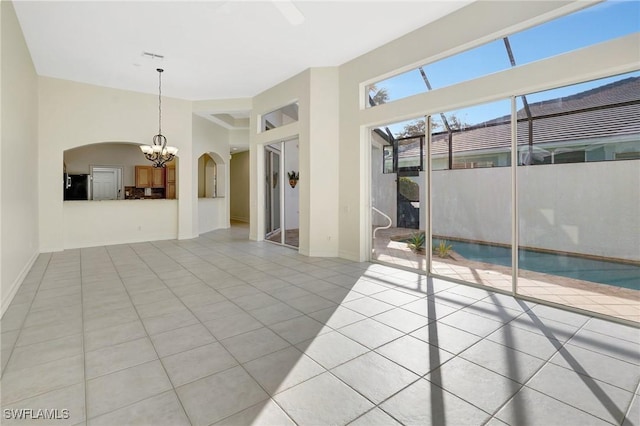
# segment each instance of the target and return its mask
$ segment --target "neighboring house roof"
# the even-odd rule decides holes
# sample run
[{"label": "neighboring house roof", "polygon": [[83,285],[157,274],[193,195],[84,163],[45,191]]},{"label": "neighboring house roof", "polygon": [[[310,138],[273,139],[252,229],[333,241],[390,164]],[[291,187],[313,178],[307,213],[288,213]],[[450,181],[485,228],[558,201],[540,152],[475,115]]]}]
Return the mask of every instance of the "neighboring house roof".
[{"label": "neighboring house roof", "polygon": [[[534,144],[560,143],[581,140],[597,139],[605,137],[640,134],[640,77],[632,77],[569,96],[529,104],[533,122]],[[504,116],[453,133],[453,152],[466,152],[480,150],[509,150],[511,143],[511,133],[510,116]],[[448,153],[448,132],[440,132],[432,134],[432,151],[435,155]],[[528,144],[528,123],[526,112],[522,109],[517,112],[519,121],[517,129],[518,144]],[[401,157],[411,157],[421,154],[417,145],[399,153]],[[592,108],[610,106],[610,108],[594,109]]]}]

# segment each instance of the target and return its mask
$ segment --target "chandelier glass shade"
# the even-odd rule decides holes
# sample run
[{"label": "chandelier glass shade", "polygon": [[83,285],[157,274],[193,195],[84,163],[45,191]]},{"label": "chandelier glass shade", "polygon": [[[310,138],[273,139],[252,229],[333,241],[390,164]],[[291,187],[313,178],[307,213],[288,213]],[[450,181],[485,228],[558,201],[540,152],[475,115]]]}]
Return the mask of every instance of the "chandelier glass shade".
[{"label": "chandelier glass shade", "polygon": [[159,113],[159,123],[158,134],[153,137],[153,145],[143,145],[139,147],[147,159],[153,163],[153,167],[165,167],[167,162],[173,160],[178,151],[177,147],[167,146],[167,138],[162,134],[161,129],[161,77],[163,69],[158,68],[157,70],[159,74],[159,101],[158,105]]}]

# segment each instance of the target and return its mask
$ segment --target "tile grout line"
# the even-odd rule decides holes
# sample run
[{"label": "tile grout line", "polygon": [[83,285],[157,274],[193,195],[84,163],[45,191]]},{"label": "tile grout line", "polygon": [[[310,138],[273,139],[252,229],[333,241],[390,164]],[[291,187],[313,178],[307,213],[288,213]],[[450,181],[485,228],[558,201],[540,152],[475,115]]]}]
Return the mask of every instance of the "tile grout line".
[{"label": "tile grout line", "polygon": [[[199,323],[214,337],[215,341],[219,343],[232,358],[233,358],[237,365],[228,368],[199,378],[191,382],[183,384],[182,386],[186,385],[190,383],[194,383],[196,381],[218,374],[222,372],[231,370],[232,369],[237,367],[241,367],[246,374],[250,377],[251,377],[254,382],[263,390],[268,397],[267,399],[271,400],[272,401],[284,412],[287,417],[291,418],[287,412],[275,401],[266,389],[256,380],[255,379],[239,360],[236,358],[234,354],[230,352],[224,344],[218,339],[213,334],[204,324],[191,310],[191,308],[185,305],[185,306],[191,313],[194,317],[198,319]],[[285,340],[287,339],[282,339],[285,341],[290,345],[286,348],[282,348],[278,350],[262,355],[264,356],[292,347],[296,348],[295,347],[294,345],[290,344],[291,343]],[[249,315],[253,318],[254,318],[248,311],[233,302],[233,300],[227,298],[227,300],[231,302],[245,313]],[[237,414],[251,407],[245,407],[245,408],[241,410],[226,417],[224,418],[227,418]],[[232,336],[227,337],[230,338],[249,333],[250,332],[256,330],[252,330]],[[201,259],[203,258],[199,255],[192,252],[188,249],[185,249],[188,251],[193,255]],[[262,324],[264,326],[260,328],[266,328],[272,332],[273,332],[270,328],[263,324],[256,318],[256,320]],[[159,359],[164,369],[164,363],[163,365],[162,360],[159,356]],[[183,405],[183,410],[184,410],[188,418],[188,414],[186,410]],[[163,251],[152,243],[158,250],[162,252]],[[168,286],[167,286],[172,293],[173,293],[173,290]],[[219,419],[215,421],[218,422],[223,420],[225,419]],[[182,402],[178,396],[178,400],[179,400],[182,406]],[[180,301],[184,304],[180,298],[176,295]],[[146,263],[142,257],[141,260],[145,263],[146,265]],[[165,373],[166,373],[169,378],[169,376],[165,368]],[[152,270],[156,275],[157,277],[157,273],[152,269]],[[254,288],[251,284],[247,283],[247,285],[249,285]],[[174,386],[174,390],[175,391],[177,396],[177,392]],[[265,400],[258,402],[259,405],[261,403]],[[158,278],[164,282],[164,280],[162,280],[158,275]],[[245,281],[238,277],[236,277],[242,281]],[[173,382],[169,379],[172,385],[173,387]],[[204,284],[208,286],[206,287],[212,288],[206,284],[206,283]],[[258,291],[261,291],[260,290],[256,288],[257,292]],[[216,291],[218,290],[214,289],[212,290]],[[295,421],[293,423],[297,424]],[[146,332],[146,328],[145,326],[145,330]],[[155,351],[155,347],[154,345],[154,349]],[[278,334],[274,332],[275,333],[273,334]],[[207,263],[209,263],[208,260]],[[258,404],[253,404],[256,405]]]},{"label": "tile grout line", "polygon": [[638,384],[636,387],[635,392],[634,392],[627,408],[621,421],[621,424],[625,422],[625,420],[629,419],[629,414],[631,413],[631,409],[636,401],[640,402],[640,380]]},{"label": "tile grout line", "polygon": [[[85,408],[86,406],[86,398],[87,393],[86,380],[86,354],[85,350],[84,329],[84,301],[82,300],[83,290],[83,285],[81,281],[81,299],[82,305],[81,309],[82,314],[82,318],[81,318],[83,326],[82,331],[83,329],[83,338],[82,342],[83,348],[83,355],[85,355],[84,362],[83,361],[84,366],[85,382]],[[181,247],[177,244],[175,244],[175,246],[180,248],[181,249],[186,250],[193,254],[192,255],[197,257],[205,262],[214,266],[213,261],[209,261],[206,256],[210,256],[214,254],[221,254],[225,252],[222,250],[214,251],[212,250],[210,254],[204,253],[206,254],[199,255],[201,254],[195,254],[195,252],[192,253],[192,252],[188,250],[191,248],[189,247]],[[534,377],[538,375],[542,368],[551,364],[551,359],[555,357],[557,355],[558,349],[550,355],[549,356],[545,361],[542,366],[538,369],[529,377],[525,383],[529,383]],[[568,345],[570,340],[577,335],[580,331],[584,329],[591,319],[589,319],[581,326],[575,331],[573,333],[565,342],[561,342],[558,340],[560,344],[560,348],[564,348],[567,344]],[[272,297],[270,293],[268,293],[253,285],[253,281],[251,282],[247,282],[241,279],[240,276],[232,274],[231,272],[232,279],[237,279],[241,281],[243,281],[248,285],[254,288],[258,292],[267,294]],[[598,418],[600,418],[581,409],[577,408],[558,400],[558,399],[545,394],[545,393],[538,391],[532,388],[527,388],[536,392],[540,392],[541,394],[553,399],[557,400],[562,403],[579,411],[585,412],[591,416],[593,416]],[[271,273],[267,271],[262,271],[255,266],[258,265],[262,265],[260,264],[248,263],[244,263],[247,267],[262,272],[266,275],[276,278],[278,278],[274,275],[271,275]],[[148,331],[144,325],[144,323],[137,310],[137,305],[133,304],[134,309],[135,309],[138,316],[138,319],[142,324],[146,334],[147,339],[151,339],[151,337],[148,332]],[[638,398],[638,397],[637,393],[640,388],[640,382],[636,388],[636,393],[632,395],[631,401],[626,413],[623,414],[626,416],[631,408],[632,404],[633,404],[634,398]],[[522,384],[519,390],[500,407],[496,410],[495,414],[504,407],[504,405],[511,401],[520,391],[521,389],[525,387],[525,386],[526,385]],[[161,277],[160,279],[164,284],[165,287],[175,296],[180,300],[182,304],[186,306],[186,305],[182,300],[180,297],[176,296],[177,295],[173,292],[173,288],[168,286],[165,281]],[[419,375],[419,378],[415,381],[401,389],[399,392],[405,389],[418,381],[419,381],[420,378],[424,378],[428,381],[429,380],[425,377],[430,373],[427,373],[423,375]],[[231,301],[234,305],[240,307],[241,311],[253,317],[253,316],[250,311],[243,308],[233,302],[233,300],[227,298],[227,300]],[[217,289],[213,287],[211,287],[208,283],[204,281],[198,276],[194,274],[189,271],[190,273],[196,277],[205,285],[209,288],[214,289],[212,290],[217,291]],[[336,331],[341,334],[339,329],[333,329],[332,327],[328,327],[324,321],[318,321],[316,318],[310,317],[314,320],[319,322],[325,326],[332,329],[334,331]],[[359,356],[345,362],[345,363],[357,358],[369,353],[370,352],[375,352],[375,349],[372,349],[367,347],[368,351],[363,354],[359,355]],[[471,347],[472,347],[480,342],[487,340],[487,336],[480,336],[481,338],[480,340],[467,348],[466,350]],[[517,318],[521,317],[525,313],[522,313],[508,322],[503,323],[503,324],[500,328],[504,327],[509,323],[513,321]],[[374,407],[372,409],[365,412],[359,415],[356,419],[359,418],[372,410],[373,410],[380,405],[374,403]],[[124,288],[126,292],[130,302],[133,303],[133,299],[132,299],[127,287],[123,285]],[[130,247],[146,265],[150,266],[144,261],[145,257],[139,255],[134,249]],[[327,299],[330,300],[335,305],[334,308],[338,309],[341,305],[341,303],[337,303],[331,299]],[[322,310],[321,308],[320,310],[307,313],[302,312],[301,314],[305,316],[309,316],[314,313],[319,311]],[[323,369],[326,371],[324,372],[329,372],[336,378],[340,381],[342,382],[342,380],[334,375],[331,370]],[[266,324],[262,323],[263,322],[259,320],[257,321],[261,323],[263,327],[264,327],[270,330],[270,327]],[[362,321],[363,321],[367,319],[373,319],[374,321],[378,321],[371,316],[365,316],[367,317],[361,320]],[[160,247],[156,246],[156,248],[166,256],[167,256],[166,252],[161,249]],[[249,256],[255,257],[259,257],[259,253],[250,253]],[[180,265],[180,268],[183,268],[188,271],[188,267],[185,267],[180,263],[176,261],[176,264]],[[397,338],[401,338],[405,336],[410,335],[409,333],[406,333],[400,330],[403,334]],[[292,282],[287,282],[291,285],[300,288],[307,289],[297,285]],[[32,300],[31,299],[31,303],[32,305],[34,303],[36,295],[39,290],[36,290],[36,292]],[[164,368],[164,366],[160,357],[156,349],[156,356],[158,357],[157,359],[161,361],[161,366],[162,364]],[[460,397],[443,388],[441,388],[445,391],[457,397],[457,398],[461,398]],[[464,350],[454,355],[453,359],[457,357],[460,357],[460,353],[464,352]],[[20,334],[21,332],[27,317],[25,315],[25,319],[23,319],[23,324],[20,329]],[[357,392],[360,396],[361,394],[354,389],[349,385],[344,382],[346,386],[347,386],[354,390],[356,392]],[[153,268],[149,268],[155,275],[159,277],[158,275]],[[281,267],[290,269],[294,270],[296,270],[288,266],[284,265]],[[398,308],[403,309],[402,306],[398,306],[394,305],[392,309]],[[42,284],[43,279],[42,277],[38,285],[38,289],[39,289],[41,284]],[[312,292],[309,293],[311,293],[322,298],[324,298],[324,297],[316,293]],[[277,300],[281,301],[279,302],[289,306],[286,302],[279,299]],[[321,280],[327,282],[326,277],[324,278],[318,278],[316,279]],[[126,405],[127,407],[134,404],[135,404],[141,401],[136,401],[136,402]],[[219,243],[220,241],[212,239],[209,240],[214,242]],[[277,259],[283,258],[286,256],[282,255],[277,257]],[[349,286],[338,285],[341,287],[347,289],[348,287]],[[189,306],[185,307],[193,314],[190,307]],[[597,352],[586,348],[582,348],[588,351],[595,352]],[[150,397],[143,399],[145,400],[153,397],[158,395],[160,394],[157,394]],[[205,325],[199,320],[201,319],[196,316],[201,325]],[[308,265],[313,266],[313,263],[305,263],[305,265]],[[374,299],[376,299],[371,297],[372,296],[363,295],[363,297],[368,297]],[[466,306],[471,306],[474,304],[478,303],[478,300],[472,304]],[[286,348],[289,348],[293,346],[295,349],[295,346],[291,344]],[[399,366],[406,369],[406,367],[396,363]],[[427,319],[429,319],[429,324],[433,323],[427,316]],[[350,340],[354,340],[350,338],[349,337],[349,336],[344,336]],[[452,326],[450,327],[456,328],[461,330],[463,329],[456,327]],[[110,411],[110,413],[114,411],[121,409],[119,407],[118,409]],[[287,415],[289,414],[283,409],[283,412]],[[368,400],[367,396],[362,395],[366,400],[367,399]],[[30,304],[29,312],[28,310],[27,315],[30,312],[31,306]],[[276,402],[275,401],[272,396],[270,399],[274,401],[274,403]],[[437,367],[437,368],[449,361],[448,359],[446,362]],[[168,378],[168,375],[166,368],[165,371],[165,375],[166,373]],[[226,269],[220,269],[226,272],[228,270]],[[488,318],[481,315],[477,315],[484,318]],[[518,351],[518,349],[512,348],[510,348],[516,351]],[[574,370],[570,370],[577,374],[579,374]],[[243,411],[251,407],[248,407],[240,411]],[[492,415],[490,415],[490,419],[495,417]],[[153,345],[153,341],[151,341],[151,342],[154,347],[154,351],[155,349],[155,345]],[[244,366],[240,363],[238,363],[239,366]],[[175,393],[175,387],[172,386],[172,387]],[[80,256],[81,262],[82,264],[82,256]],[[267,257],[262,257],[262,259],[267,259]],[[112,264],[113,266],[113,258],[111,258]],[[484,368],[482,365],[476,364],[477,365]],[[246,370],[245,368],[245,372],[251,376]],[[185,413],[186,415],[186,410],[182,407]],[[464,309],[464,307],[462,308],[458,308],[458,310],[463,309]],[[120,279],[121,283],[122,281],[122,277],[120,277]],[[12,349],[12,352],[14,347],[15,349],[15,343]],[[382,408],[380,408],[382,411],[386,413]],[[390,361],[395,363],[396,362],[392,360],[390,360]],[[434,321],[438,321],[441,319],[436,319],[438,320],[434,320]],[[235,358],[231,353],[231,355],[235,360]],[[230,268],[235,270],[235,267]],[[495,342],[496,344],[500,344],[501,343]],[[52,261],[50,257],[49,262]],[[473,363],[475,364],[473,361],[468,361]],[[389,415],[393,418],[388,412],[387,414]],[[387,326],[389,325],[382,323],[383,324]],[[527,331],[526,329],[522,329],[522,330]],[[19,337],[19,335],[17,339],[16,337],[16,342]],[[215,341],[219,342],[216,338]],[[82,270],[81,272],[81,278],[82,276]],[[428,344],[430,343],[428,342],[424,342]],[[499,373],[495,373],[500,375],[502,375]],[[259,404],[261,403],[259,403],[254,405],[254,406]],[[299,272],[302,273],[307,273],[305,272]],[[131,368],[135,367],[136,366],[132,366]],[[116,273],[117,271],[118,273],[117,269],[116,267]],[[343,363],[339,365],[343,365],[344,363]],[[234,367],[236,366],[232,367],[230,368],[236,368]],[[259,383],[257,385],[261,386]],[[179,398],[177,399],[181,402]],[[276,404],[276,405],[280,406],[277,403]],[[472,404],[470,404],[474,406],[476,405]],[[82,255],[82,252],[79,253]],[[327,309],[328,308],[323,308],[323,309]],[[232,337],[236,337],[234,336],[229,336]],[[283,349],[278,349],[281,350],[285,350]],[[118,274],[118,276],[120,276],[119,273]],[[426,296],[424,297],[428,297],[430,296]],[[267,306],[271,306],[273,305],[269,305]],[[211,333],[210,331],[209,329],[209,333]],[[378,354],[382,356],[384,355]],[[207,377],[209,376],[205,376],[203,377]],[[310,380],[312,379],[308,379],[306,380]],[[609,382],[605,382],[603,383],[607,383]],[[483,412],[486,410],[482,410]],[[326,267],[330,268],[329,266]],[[358,320],[356,323],[359,322]],[[337,365],[336,367],[333,368],[337,368]],[[590,376],[587,377],[591,378]],[[386,344],[390,342],[385,343]],[[269,394],[268,391],[267,394]],[[392,397],[387,398],[388,399]],[[282,259],[285,260],[287,259]],[[446,290],[441,290],[444,291]],[[340,327],[343,328],[345,327]],[[169,331],[171,330],[166,330]],[[243,334],[245,333],[240,333]],[[553,339],[556,340],[558,339]],[[355,342],[358,343],[360,342]],[[274,352],[269,352],[272,353]],[[265,356],[267,355],[262,355]],[[493,370],[488,370],[491,371]],[[216,374],[218,373],[213,373]]]},{"label": "tile grout line", "polygon": [[84,420],[85,424],[88,423],[88,397],[87,399],[88,385],[87,371],[86,360],[85,333],[84,324],[84,290],[82,260],[82,249],[78,249],[80,250],[79,256],[80,264],[80,291],[81,313],[81,320],[82,342],[83,364],[83,376],[84,411]]},{"label": "tile grout line", "polygon": [[33,296],[29,304],[29,309],[28,307],[27,312],[22,320],[19,328],[18,329],[19,331],[15,341],[11,348],[10,354],[6,364],[2,371],[0,378],[4,377],[6,373],[10,363],[13,356],[14,351],[22,333],[24,326],[29,315],[32,307],[45,275],[51,261],[53,255],[50,255],[46,265],[43,270],[42,276],[40,278]]},{"label": "tile grout line", "polygon": [[[592,317],[588,317],[590,318],[583,324],[564,342],[554,338],[560,345],[538,369],[524,382],[519,390],[509,398],[495,410],[491,417],[494,418],[496,414],[516,397],[524,388],[532,390],[572,408],[595,418],[606,421],[600,417],[565,402],[534,388],[528,386],[529,383],[541,372],[543,368],[549,365],[555,365],[550,362],[565,346],[567,342],[582,330]],[[580,375],[582,375],[574,370],[568,370]],[[548,339],[550,337],[543,335]]]},{"label": "tile grout line", "polygon": [[[123,285],[125,291],[133,308],[135,311],[142,326],[145,331],[146,336],[153,349],[171,387],[188,421],[193,425],[190,417],[178,395],[175,387],[160,357],[138,310],[131,297],[129,290],[125,284],[123,279],[116,265],[113,261],[112,255],[107,248],[106,250],[107,254],[117,273]],[[127,244],[126,246],[133,251],[140,260],[148,267],[149,265],[140,256],[131,245]],[[100,414],[101,416],[110,413],[112,413],[124,407],[120,407],[106,413]],[[165,393],[161,392],[150,396],[149,398]],[[135,401],[127,406],[131,406],[141,401]],[[157,273],[151,268],[150,269],[157,278]],[[167,287],[163,280],[163,285]],[[152,360],[147,362],[152,362],[156,360]]]},{"label": "tile grout line", "polygon": [[[189,383],[193,383],[196,381],[209,377],[213,376],[220,373],[224,371],[228,371],[234,368],[240,367],[260,388],[268,397],[268,398],[248,407],[246,407],[239,411],[231,414],[230,415],[210,423],[212,425],[219,422],[231,417],[244,411],[247,409],[262,403],[265,401],[270,400],[278,406],[286,416],[292,420],[294,424],[298,424],[289,414],[288,412],[281,407],[264,387],[256,380],[244,366],[243,363],[239,362],[235,355],[228,350],[218,339],[213,336],[216,340],[234,360],[237,365],[224,370],[201,377]],[[270,353],[262,356],[265,356],[277,352],[281,350],[287,349],[291,347],[295,347],[288,342],[289,346]],[[202,323],[198,317],[198,321],[206,328],[209,333],[213,335],[203,323]],[[238,306],[241,309],[248,314],[242,307]],[[239,335],[244,334],[251,332],[251,331],[248,332],[239,334]],[[178,398],[182,406],[182,402],[178,396]],[[235,337],[234,335],[229,337]],[[184,384],[183,386],[188,384]],[[251,330],[254,331],[256,330]],[[260,358],[255,358],[258,359]],[[246,361],[249,362],[251,361]],[[174,390],[175,392],[175,387]],[[177,396],[177,391],[176,394]],[[185,412],[186,414],[186,409]],[[187,415],[188,417],[188,412]]]},{"label": "tile grout line", "polygon": [[[25,400],[44,395],[48,393],[58,391],[72,386],[78,383],[73,383],[51,389],[13,401],[12,404],[20,402]],[[74,355],[70,357],[68,355],[67,357],[59,358],[41,363],[28,367],[24,367],[17,370],[17,371],[21,371],[41,366],[49,363],[71,358],[78,355]],[[59,337],[41,342],[35,343],[34,344],[50,342],[70,337],[76,335],[74,334],[72,335]],[[34,295],[32,302],[34,301],[41,284],[41,281],[38,285],[38,289]],[[50,261],[53,256],[51,256],[44,269],[48,269]],[[31,311],[30,308],[28,312],[25,316],[23,323],[26,322],[26,318]],[[15,349],[15,343],[11,352],[13,355],[13,349]],[[44,279],[45,272],[44,271],[42,279]],[[24,345],[21,347],[28,346],[29,345]],[[22,326],[20,330],[21,332],[23,327]],[[39,327],[39,325],[33,327]],[[7,367],[9,362],[7,361]],[[84,351],[83,356],[84,358]],[[16,341],[17,344],[17,338]]]},{"label": "tile grout line", "polygon": [[[325,370],[324,372],[317,375],[309,378],[293,386],[282,391],[281,393],[294,388],[319,376],[325,373],[328,373],[333,377],[356,393],[358,395],[364,398],[368,401],[370,401],[373,405],[374,406],[370,409],[372,410],[378,407],[379,404],[377,404],[364,395],[359,392],[354,388],[350,385],[335,375],[332,371],[333,369],[345,364],[369,353],[373,352],[377,354],[373,349],[371,349],[364,345],[352,339],[351,338],[340,333],[338,329],[334,329],[330,327],[328,328],[331,328],[333,332],[337,332],[340,335],[359,345],[360,345],[367,349],[367,351],[366,352],[346,361],[335,366],[330,369],[326,368],[311,357],[305,354],[305,352],[300,350],[295,344],[292,344],[288,341],[286,342],[290,344],[289,348],[291,348],[292,347],[301,352],[301,356],[307,356]],[[262,388],[274,403],[276,403],[288,417],[290,417],[287,412],[287,411],[282,408],[278,402],[274,399],[275,395],[271,396],[262,386],[258,381],[254,379],[258,385]],[[317,321],[325,326],[329,327],[328,326],[320,321],[314,318],[309,316],[309,314],[320,311],[320,310],[329,309],[327,308],[323,308],[316,311],[311,312],[307,313],[302,312],[303,316],[305,316],[312,319],[312,320]],[[407,387],[415,383],[424,377],[416,373],[417,378],[409,384],[398,391],[399,392],[403,390]],[[240,367],[241,365],[245,371],[249,376],[253,378],[253,377],[244,367],[242,363],[239,363]],[[402,366],[394,361],[393,360],[389,360],[389,361],[394,363],[402,368],[406,369],[406,367]],[[239,308],[243,310],[246,314],[252,315],[247,311],[243,308],[239,306]],[[285,348],[284,348],[277,351],[272,352],[268,354],[262,355],[265,356],[288,348]],[[295,308],[286,303],[286,300],[281,302],[294,309],[297,309]],[[332,301],[330,302],[334,303],[336,307],[341,307],[340,303],[336,303]],[[361,415],[349,421],[349,423],[353,422],[354,421],[361,416]],[[367,319],[372,319],[370,315],[360,321],[363,321]],[[403,333],[404,333],[403,336],[397,337],[400,338],[409,335],[401,331]],[[299,343],[300,344],[312,339],[307,339]],[[299,288],[302,288],[295,284],[291,283],[290,284],[295,286]],[[237,362],[239,361],[233,355],[233,354],[231,354]],[[249,332],[238,334],[240,335],[245,334],[250,332],[249,330]],[[363,295],[363,297],[369,297],[371,296]],[[269,329],[271,328],[267,326],[263,324],[263,325]],[[390,310],[395,308],[398,306],[393,306],[395,307],[388,310]],[[246,283],[251,286],[253,287],[250,283]],[[232,298],[229,300],[233,302]],[[288,321],[289,320],[285,320],[281,322]],[[318,338],[319,335],[314,336]],[[387,360],[389,358],[383,357]],[[379,354],[377,355],[384,356],[380,354]],[[312,292],[312,294],[316,294],[314,293]],[[300,297],[304,297],[306,296],[302,296]],[[296,424],[298,423],[294,421]],[[260,291],[259,289],[256,290]],[[302,289],[305,290],[307,289]],[[318,296],[321,297],[323,296]],[[298,318],[300,317],[295,317]],[[231,336],[234,337],[236,336]],[[412,370],[407,370],[410,371]]]}]

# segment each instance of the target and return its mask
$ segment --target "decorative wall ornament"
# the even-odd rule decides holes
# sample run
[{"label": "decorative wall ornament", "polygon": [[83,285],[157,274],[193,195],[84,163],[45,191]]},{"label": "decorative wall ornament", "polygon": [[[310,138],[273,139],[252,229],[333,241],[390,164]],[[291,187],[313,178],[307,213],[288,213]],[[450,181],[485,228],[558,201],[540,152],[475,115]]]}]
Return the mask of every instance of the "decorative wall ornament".
[{"label": "decorative wall ornament", "polygon": [[292,171],[287,173],[289,178],[289,183],[292,188],[295,188],[296,184],[297,185],[299,178],[299,172]]}]

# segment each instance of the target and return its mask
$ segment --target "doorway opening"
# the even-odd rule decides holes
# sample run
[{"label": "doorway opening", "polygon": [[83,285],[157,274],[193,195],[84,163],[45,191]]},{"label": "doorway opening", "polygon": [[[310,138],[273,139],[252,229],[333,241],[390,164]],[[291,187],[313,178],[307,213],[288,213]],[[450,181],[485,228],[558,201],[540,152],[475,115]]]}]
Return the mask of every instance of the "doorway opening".
[{"label": "doorway opening", "polygon": [[115,200],[124,199],[123,194],[123,166],[91,166],[91,170],[92,200]]}]

